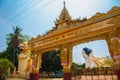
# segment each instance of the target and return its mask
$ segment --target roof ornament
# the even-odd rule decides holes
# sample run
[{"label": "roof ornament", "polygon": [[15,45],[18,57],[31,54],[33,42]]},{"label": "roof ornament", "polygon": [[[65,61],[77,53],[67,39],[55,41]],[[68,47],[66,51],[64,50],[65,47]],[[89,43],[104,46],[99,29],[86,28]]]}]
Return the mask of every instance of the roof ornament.
[{"label": "roof ornament", "polygon": [[66,6],[66,4],[64,0],[63,5],[64,3],[64,9]]},{"label": "roof ornament", "polygon": [[57,20],[56,18],[55,24],[56,26],[64,22],[72,21],[71,20],[71,16],[69,14],[67,9],[66,8],[66,4],[65,0],[63,2],[63,8],[61,12],[59,17],[58,18]]}]

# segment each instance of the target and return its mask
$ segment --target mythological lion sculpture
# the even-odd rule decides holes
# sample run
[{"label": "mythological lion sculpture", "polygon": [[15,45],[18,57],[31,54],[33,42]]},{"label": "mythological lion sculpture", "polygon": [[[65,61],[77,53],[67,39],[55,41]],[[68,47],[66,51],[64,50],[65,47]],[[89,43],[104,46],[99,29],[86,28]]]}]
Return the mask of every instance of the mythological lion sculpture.
[{"label": "mythological lion sculpture", "polygon": [[112,67],[113,63],[112,60],[107,59],[103,57],[99,58],[95,57],[92,53],[92,50],[88,48],[83,48],[82,55],[85,59],[85,67],[87,68],[100,67]]},{"label": "mythological lion sculpture", "polygon": [[18,60],[19,62],[18,67],[18,71],[19,73],[24,75],[28,75],[31,70],[32,63],[32,59],[30,58],[30,54],[31,52],[29,47],[27,43],[28,42],[24,42],[19,45],[19,46],[22,51],[21,52],[18,56]]}]

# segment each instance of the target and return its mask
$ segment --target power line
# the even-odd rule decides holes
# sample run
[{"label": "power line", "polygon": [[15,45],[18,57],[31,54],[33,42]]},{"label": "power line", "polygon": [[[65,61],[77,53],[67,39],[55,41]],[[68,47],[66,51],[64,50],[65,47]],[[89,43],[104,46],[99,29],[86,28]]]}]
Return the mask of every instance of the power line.
[{"label": "power line", "polygon": [[[18,17],[19,15],[22,14],[21,12],[19,11],[19,13],[17,12],[18,14],[17,14],[11,18],[10,20],[7,20],[7,23],[8,25],[11,25],[11,23],[10,22],[13,22],[15,18],[16,19],[16,17]],[[28,0],[24,1],[24,2],[22,1],[23,2],[17,1],[16,5],[19,2],[19,3],[22,3],[19,5],[14,10],[18,8],[26,7],[24,6],[25,4],[27,2],[27,4],[31,2],[27,2]],[[4,18],[8,18],[5,15]],[[12,15],[7,15],[7,16],[12,16]],[[3,24],[2,25],[6,25],[6,23]],[[38,3],[38,0],[37,3],[35,3],[34,5]],[[14,12],[10,12],[14,14]],[[29,0],[30,1],[30,0]],[[41,1],[42,1],[42,0]],[[33,5],[32,6],[33,6]],[[14,7],[14,6],[13,6]],[[31,7],[31,6],[30,6]],[[19,9],[18,9],[19,10]],[[12,10],[13,11],[13,10]],[[8,13],[7,13],[8,14]],[[19,14],[20,13],[20,14]],[[19,14],[19,15],[18,15]],[[18,16],[17,15],[18,15]]]},{"label": "power line", "polygon": [[37,2],[31,6],[24,10],[25,11],[30,9],[41,2],[42,1],[44,0],[41,0]]},{"label": "power line", "polygon": [[[20,11],[25,13],[26,12],[33,7],[38,4],[42,1],[44,0],[40,0],[38,1],[30,6],[30,7],[27,8],[22,10],[23,11]],[[17,17],[21,15],[22,13],[21,14],[19,10],[19,13],[14,16],[14,17],[9,20],[9,21],[13,20]]]},{"label": "power line", "polygon": [[[21,0],[18,0],[14,2],[14,4],[12,3],[14,0],[8,5],[8,7],[5,9],[8,10],[7,12],[4,11],[5,14],[7,14],[7,15],[3,16],[3,18],[7,20],[8,17],[11,17],[12,15],[10,15],[12,13],[13,15],[15,11],[15,9],[19,8],[26,3],[27,0],[26,1],[24,0],[24,1],[20,2]],[[21,4],[15,7],[15,4],[18,4],[18,3]],[[6,24],[6,23],[4,23],[2,25]],[[10,20],[7,21],[8,23]],[[12,6],[10,7],[10,5]],[[15,8],[14,7],[15,7]],[[13,9],[12,8],[13,8]],[[11,10],[12,9],[12,10]]]},{"label": "power line", "polygon": [[[14,3],[14,4],[13,3],[11,4],[13,6],[9,7],[10,5],[8,7],[6,10],[8,10],[8,13],[5,14],[11,14],[11,13],[13,14],[17,12],[15,11],[16,9],[20,9],[28,0],[20,2],[19,0]],[[10,15],[7,15],[5,16],[6,18],[9,17]],[[19,3],[19,5],[15,7],[15,5],[14,4],[18,4]],[[10,8],[13,10],[9,11],[10,10]],[[15,7],[14,9],[13,7]],[[13,5],[14,5],[14,6]]]},{"label": "power line", "polygon": [[[9,4],[7,6],[3,12],[5,12],[3,13],[9,12],[10,8],[13,8],[13,2],[15,0],[11,0]],[[14,2],[15,5],[16,3],[20,1],[18,0]]]},{"label": "power line", "polygon": [[21,21],[23,20],[21,19],[25,19],[23,18],[27,17],[36,12],[39,11],[45,7],[46,7],[50,4],[56,1],[57,0],[51,0],[51,1],[44,5],[38,9],[26,15],[14,22],[18,22],[18,20]]}]

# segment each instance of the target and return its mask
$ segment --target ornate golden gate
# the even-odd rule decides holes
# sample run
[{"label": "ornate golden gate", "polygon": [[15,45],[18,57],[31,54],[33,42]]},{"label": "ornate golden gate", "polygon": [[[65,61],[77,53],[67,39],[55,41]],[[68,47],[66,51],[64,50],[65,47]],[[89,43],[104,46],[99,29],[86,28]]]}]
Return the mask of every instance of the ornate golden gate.
[{"label": "ornate golden gate", "polygon": [[120,7],[114,7],[109,11],[106,13],[96,13],[95,15],[88,19],[85,18],[81,20],[79,19],[74,19],[76,20],[71,19],[71,18],[66,8],[65,4],[64,2],[64,7],[58,19],[56,19],[55,23],[55,27],[53,27],[53,29],[49,31],[45,34],[43,35],[39,35],[35,38],[32,38],[28,43],[34,53],[34,55],[36,55],[34,59],[34,64],[38,65],[37,66],[37,70],[39,71],[39,69],[41,66],[41,57],[44,52],[52,50],[60,50],[61,65],[65,63],[67,65],[62,65],[64,70],[64,80],[71,80],[71,74],[70,70],[72,63],[72,49],[75,45],[91,41],[98,40],[104,40],[107,42],[110,53],[111,56],[115,63],[116,70],[118,70],[119,74],[118,78],[119,76],[120,78]]}]

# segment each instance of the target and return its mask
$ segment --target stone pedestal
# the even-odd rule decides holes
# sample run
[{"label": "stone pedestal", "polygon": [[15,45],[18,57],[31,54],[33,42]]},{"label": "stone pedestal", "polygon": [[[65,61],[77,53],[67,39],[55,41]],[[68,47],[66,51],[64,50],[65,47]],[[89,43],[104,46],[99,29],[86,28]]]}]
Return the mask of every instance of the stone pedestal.
[{"label": "stone pedestal", "polygon": [[39,74],[37,73],[30,73],[29,80],[38,80],[39,78]]},{"label": "stone pedestal", "polygon": [[116,70],[116,75],[117,73],[118,80],[120,80],[120,70]]},{"label": "stone pedestal", "polygon": [[63,80],[71,80],[71,73],[64,73],[63,78]]}]

